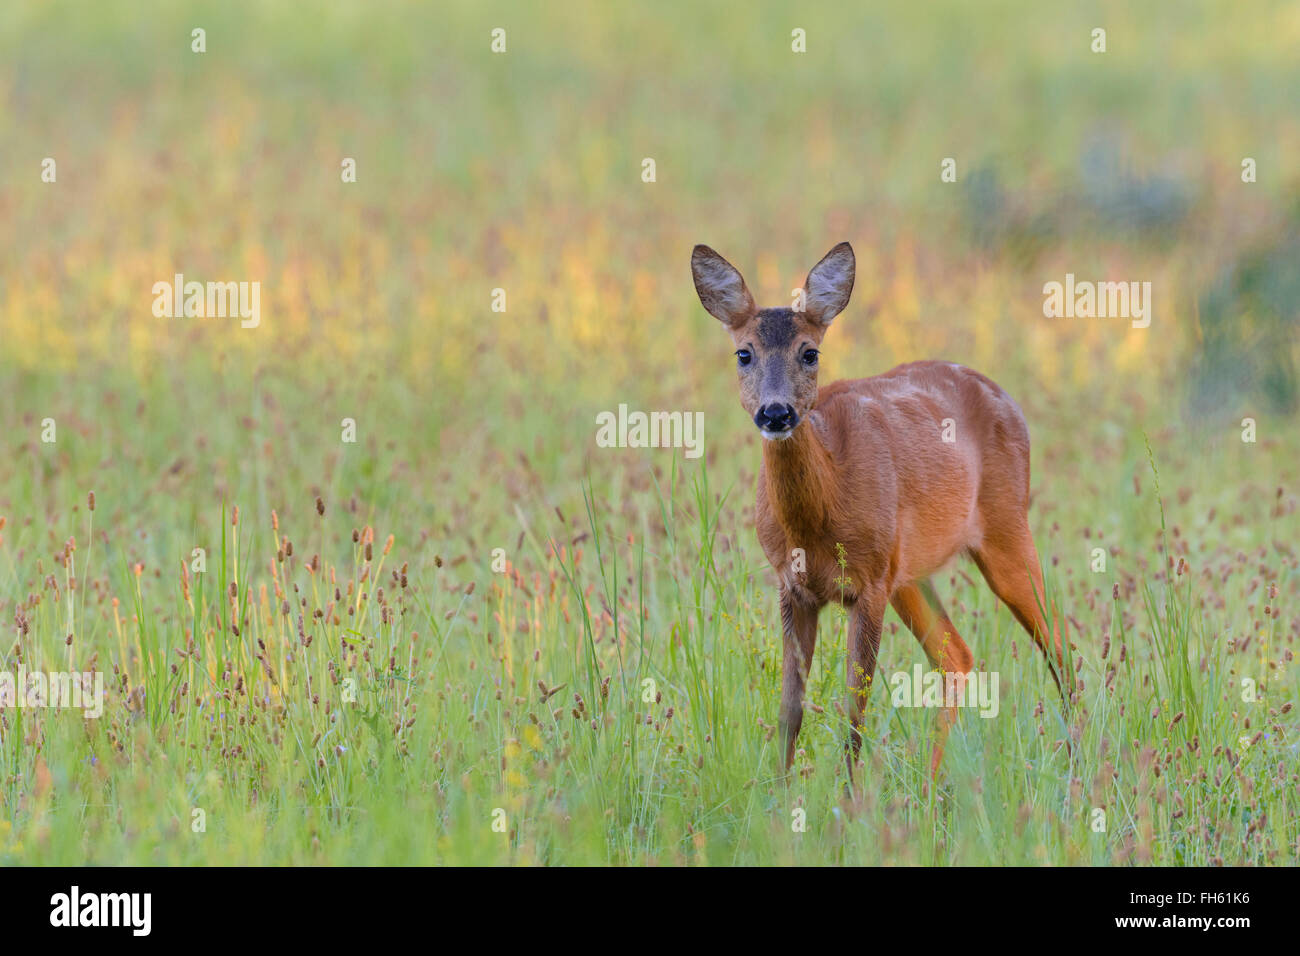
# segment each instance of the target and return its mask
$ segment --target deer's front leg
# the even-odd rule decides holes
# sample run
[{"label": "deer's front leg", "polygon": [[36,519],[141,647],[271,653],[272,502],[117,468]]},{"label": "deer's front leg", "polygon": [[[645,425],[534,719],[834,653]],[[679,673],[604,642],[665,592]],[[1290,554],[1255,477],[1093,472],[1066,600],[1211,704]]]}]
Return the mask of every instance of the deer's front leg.
[{"label": "deer's front leg", "polygon": [[782,588],[780,599],[783,639],[783,684],[780,708],[779,725],[785,755],[784,769],[789,770],[793,763],[796,740],[801,727],[806,680],[812,663],[816,641],[818,609],[797,599],[789,589]]},{"label": "deer's front leg", "polygon": [[846,743],[846,758],[851,789],[854,767],[862,744],[861,724],[867,696],[874,678],[884,613],[887,600],[884,591],[880,593],[862,593],[854,604],[850,614],[847,665],[848,702],[845,709],[849,719],[849,731]]}]

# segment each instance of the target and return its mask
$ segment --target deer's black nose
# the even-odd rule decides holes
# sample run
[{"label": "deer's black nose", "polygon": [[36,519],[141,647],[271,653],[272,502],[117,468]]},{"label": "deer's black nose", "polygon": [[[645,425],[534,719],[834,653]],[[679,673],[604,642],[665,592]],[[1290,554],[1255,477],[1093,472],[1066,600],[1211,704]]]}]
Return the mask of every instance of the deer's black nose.
[{"label": "deer's black nose", "polygon": [[755,423],[760,429],[772,432],[783,432],[793,429],[798,421],[798,416],[791,405],[779,403],[773,403],[760,407],[754,418]]}]

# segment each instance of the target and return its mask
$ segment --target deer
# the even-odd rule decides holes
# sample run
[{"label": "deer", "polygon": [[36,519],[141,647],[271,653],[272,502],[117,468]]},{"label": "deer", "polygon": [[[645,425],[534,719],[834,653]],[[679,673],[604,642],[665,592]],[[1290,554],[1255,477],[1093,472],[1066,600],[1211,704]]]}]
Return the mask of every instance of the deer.
[{"label": "deer", "polygon": [[[886,608],[890,606],[919,642],[931,668],[943,671],[945,687],[962,688],[975,660],[942,604],[929,578],[960,554],[972,558],[987,584],[1041,651],[1064,704],[1063,618],[1048,600],[1028,516],[1030,497],[1030,436],[1022,409],[1000,386],[974,370],[947,361],[913,361],[876,376],[817,385],[820,348],[832,321],[847,307],[855,283],[856,259],[850,243],[841,241],[811,269],[791,308],[758,308],[740,272],[709,246],[696,245],[690,261],[699,303],[729,331],[735,351],[741,404],[763,438],[754,519],[758,540],[778,582],[783,646],[779,724],[785,774],[792,769],[805,706],[805,688],[815,649],[820,610],[836,601],[847,611],[846,790],[852,794],[853,771],[862,743],[862,717],[876,666]],[[952,697],[938,709],[930,772],[937,775],[956,710]]]}]

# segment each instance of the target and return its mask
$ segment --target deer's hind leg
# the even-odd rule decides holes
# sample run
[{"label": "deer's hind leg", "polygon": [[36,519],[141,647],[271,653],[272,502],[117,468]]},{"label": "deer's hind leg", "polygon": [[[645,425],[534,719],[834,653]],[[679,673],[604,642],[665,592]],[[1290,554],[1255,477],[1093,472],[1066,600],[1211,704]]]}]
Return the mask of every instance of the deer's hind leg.
[{"label": "deer's hind leg", "polygon": [[[965,675],[971,671],[974,661],[973,654],[958,633],[928,579],[898,588],[890,599],[892,607],[920,643],[930,665],[944,673],[946,690],[951,686],[959,696],[964,691]],[[936,739],[931,764],[932,775],[936,774],[942,759],[949,731],[956,720],[957,712],[954,701],[945,701],[946,706],[942,707],[936,716]]]},{"label": "deer's hind leg", "polygon": [[[1073,689],[1072,674],[1066,670],[1062,649],[1062,616],[1053,602],[1049,608],[1038,556],[1027,522],[1022,519],[1018,523],[988,535],[972,556],[985,579],[998,598],[1007,605],[1016,619],[1031,636],[1043,654],[1064,704],[1068,705],[1068,691]],[[1043,610],[1048,610],[1054,620],[1050,627]]]}]

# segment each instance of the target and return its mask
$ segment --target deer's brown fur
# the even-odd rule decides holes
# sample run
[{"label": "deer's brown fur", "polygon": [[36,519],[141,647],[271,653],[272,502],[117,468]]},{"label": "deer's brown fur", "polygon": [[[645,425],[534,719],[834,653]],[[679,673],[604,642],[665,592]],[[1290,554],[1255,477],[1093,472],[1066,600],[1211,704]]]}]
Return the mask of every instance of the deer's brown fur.
[{"label": "deer's brown fur", "polygon": [[[861,743],[860,722],[877,656],[885,607],[890,604],[921,644],[932,666],[952,674],[969,674],[975,660],[928,583],[928,577],[958,554],[970,554],[993,590],[1048,657],[1059,690],[1064,669],[1057,612],[1050,628],[1041,609],[1047,604],[1037,554],[1028,524],[1030,443],[1021,408],[994,382],[975,371],[944,361],[911,362],[878,376],[817,386],[816,353],[832,319],[848,304],[855,264],[851,247],[842,242],[811,271],[805,285],[806,309],[757,309],[741,275],[707,246],[697,246],[691,264],[702,304],[726,326],[738,351],[741,403],[764,431],[756,510],[757,535],[779,581],[784,650],[780,719],[786,768],[792,764],[803,714],[804,687],[815,648],[818,613],[828,603],[840,602],[850,611],[847,711],[850,723],[847,745],[850,776]],[[941,710],[932,766],[937,770],[955,708]]]}]

